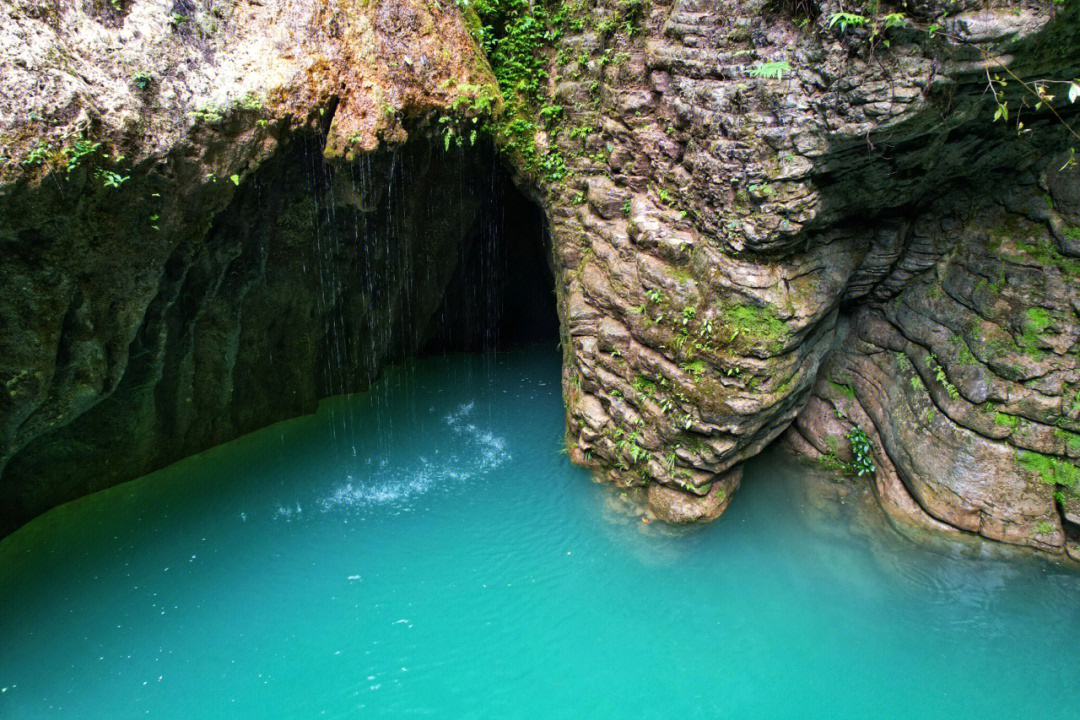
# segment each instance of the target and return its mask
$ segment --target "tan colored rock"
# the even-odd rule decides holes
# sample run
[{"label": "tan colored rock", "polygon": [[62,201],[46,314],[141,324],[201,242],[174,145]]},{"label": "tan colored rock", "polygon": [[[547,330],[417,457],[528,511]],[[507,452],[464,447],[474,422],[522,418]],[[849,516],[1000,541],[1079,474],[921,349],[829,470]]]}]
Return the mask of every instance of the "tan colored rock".
[{"label": "tan colored rock", "polygon": [[649,485],[647,497],[650,509],[661,519],[667,522],[680,524],[696,522],[709,522],[719,517],[730,503],[733,493],[738,489],[742,475],[742,468],[738,467],[727,472],[714,480],[709,491],[703,496],[657,483]]}]

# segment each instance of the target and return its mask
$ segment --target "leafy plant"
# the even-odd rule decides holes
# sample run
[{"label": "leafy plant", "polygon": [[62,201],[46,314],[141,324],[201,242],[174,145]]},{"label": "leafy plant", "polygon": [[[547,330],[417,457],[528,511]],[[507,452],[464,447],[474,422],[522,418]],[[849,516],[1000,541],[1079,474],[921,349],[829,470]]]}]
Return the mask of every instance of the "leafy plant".
[{"label": "leafy plant", "polygon": [[92,156],[101,146],[102,142],[92,142],[88,140],[76,140],[71,147],[65,148],[60,152],[67,158],[66,171],[70,174],[81,162],[85,158]]},{"label": "leafy plant", "polygon": [[868,18],[861,15],[845,12],[836,12],[829,16],[828,25],[830,29],[839,24],[841,34],[845,32],[849,26],[855,28],[865,26],[868,22]]},{"label": "leafy plant", "polygon": [[877,470],[872,458],[873,451],[871,441],[859,425],[855,425],[845,435],[850,444],[854,459],[852,463],[852,468],[859,477],[866,475],[872,476]]},{"label": "leafy plant", "polygon": [[701,360],[686,363],[682,363],[680,367],[683,371],[692,375],[696,378],[699,378],[703,376],[706,370],[705,365]]},{"label": "leafy plant", "polygon": [[97,176],[102,178],[105,187],[109,187],[119,189],[122,183],[123,183],[130,179],[130,176],[121,176],[119,173],[105,169],[98,169]]},{"label": "leafy plant", "polygon": [[141,71],[133,75],[131,79],[133,84],[140,90],[145,90],[149,88],[153,81],[153,76],[149,73],[145,71]]},{"label": "leafy plant", "polygon": [[883,19],[885,28],[888,29],[905,26],[907,22],[906,17],[901,13],[889,13]]},{"label": "leafy plant", "polygon": [[959,394],[958,390],[949,380],[944,368],[936,362],[936,354],[930,353],[924,359],[927,367],[935,372],[935,378],[944,388],[951,399],[955,400],[959,398]]},{"label": "leafy plant", "polygon": [[[565,9],[551,13],[544,4],[523,0],[475,0],[472,5],[482,23],[476,38],[486,53],[505,104],[502,120],[490,128],[508,152],[520,154],[528,170],[538,170],[547,181],[559,182],[567,176],[565,162],[557,148],[551,148],[542,155],[538,152],[535,141],[537,129],[534,119],[540,108],[550,106],[546,96],[548,59],[544,52],[561,33],[561,28],[566,19]],[[552,124],[560,113],[552,110],[542,120]]]},{"label": "leafy plant", "polygon": [[752,77],[782,80],[784,72],[791,72],[792,68],[788,62],[784,61],[773,61],[760,64],[751,69],[748,74]]},{"label": "leafy plant", "polygon": [[23,166],[41,166],[54,150],[52,145],[41,139],[27,154],[22,161]]}]

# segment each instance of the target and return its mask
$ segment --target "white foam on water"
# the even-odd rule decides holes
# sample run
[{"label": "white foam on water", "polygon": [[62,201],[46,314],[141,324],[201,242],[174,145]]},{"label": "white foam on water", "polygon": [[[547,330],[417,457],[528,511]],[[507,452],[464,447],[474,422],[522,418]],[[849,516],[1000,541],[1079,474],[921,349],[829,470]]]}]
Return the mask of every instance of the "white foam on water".
[{"label": "white foam on water", "polygon": [[[410,467],[394,469],[389,458],[380,458],[374,464],[369,457],[364,463],[370,470],[369,477],[358,480],[351,475],[329,493],[317,500],[317,505],[323,513],[341,510],[353,511],[376,506],[403,506],[417,497],[433,491],[449,488],[493,471],[511,459],[506,439],[466,421],[476,406],[470,400],[442,419],[457,437],[455,452],[448,455],[439,453],[438,447],[432,450],[431,456],[439,456],[435,463],[423,455],[417,456]],[[284,507],[278,509],[275,519],[291,520],[299,516],[299,506],[296,513]]]},{"label": "white foam on water", "polygon": [[288,507],[281,505],[277,508],[273,516],[275,520],[283,520],[287,522],[290,522],[295,519],[299,519],[302,515],[303,511],[299,503],[296,503],[292,506]]}]

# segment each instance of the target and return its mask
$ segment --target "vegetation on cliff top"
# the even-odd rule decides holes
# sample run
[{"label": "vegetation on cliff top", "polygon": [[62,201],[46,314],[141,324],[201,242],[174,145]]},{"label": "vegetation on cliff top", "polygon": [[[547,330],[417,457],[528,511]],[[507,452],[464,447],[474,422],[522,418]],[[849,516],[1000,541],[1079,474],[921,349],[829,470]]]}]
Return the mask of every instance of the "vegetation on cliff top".
[{"label": "vegetation on cliff top", "polygon": [[[522,167],[548,182],[560,182],[568,177],[569,172],[562,152],[553,140],[560,132],[565,109],[552,101],[548,94],[549,68],[553,60],[558,60],[555,49],[565,33],[584,31],[588,21],[585,16],[592,6],[589,0],[566,2],[562,0],[457,0],[458,5],[465,13],[474,12],[479,21],[473,25],[474,37],[487,56],[505,104],[502,116],[483,126],[504,150],[520,158]],[[620,28],[631,36],[636,33],[645,8],[644,0],[620,0],[618,13],[596,29],[609,34]],[[586,137],[592,128],[579,127],[571,130],[571,137]],[[545,142],[537,143],[542,130],[549,135]],[[610,63],[610,56],[601,60]]]}]

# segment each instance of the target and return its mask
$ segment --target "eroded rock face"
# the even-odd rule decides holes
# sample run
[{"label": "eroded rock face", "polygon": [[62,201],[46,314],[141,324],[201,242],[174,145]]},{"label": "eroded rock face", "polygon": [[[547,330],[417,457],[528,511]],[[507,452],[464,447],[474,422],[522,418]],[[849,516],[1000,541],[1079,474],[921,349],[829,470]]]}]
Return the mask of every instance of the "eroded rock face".
[{"label": "eroded rock face", "polygon": [[1076,351],[1080,261],[1063,253],[1080,209],[1064,184],[1052,167],[962,218],[939,213],[914,222],[903,258],[918,252],[930,269],[905,283],[901,292],[857,310],[847,323],[847,336],[823,367],[811,401],[790,432],[790,443],[807,453],[831,459],[843,451],[842,432],[851,421],[876,430],[877,460],[876,493],[901,521],[957,528],[1002,541],[1077,554],[1075,510],[1080,492],[1077,469],[1080,372]]},{"label": "eroded rock face", "polygon": [[[878,364],[858,396],[878,429],[880,454],[918,458],[914,465],[882,461],[879,482],[883,504],[941,528],[957,527],[1011,542],[1060,548],[1063,540],[1051,488],[1017,466],[1004,432],[992,432],[968,458],[956,454],[963,440],[926,439],[923,429],[904,423],[895,387],[909,379],[858,344],[878,317],[892,325],[893,297],[910,299],[899,332],[932,322],[931,307],[910,297],[930,277],[944,276],[962,246],[975,253],[972,219],[996,202],[1014,203],[1042,177],[1070,198],[1078,185],[1075,172],[1045,174],[1041,160],[1066,133],[1052,117],[1032,116],[1030,142],[1016,142],[1001,124],[994,126],[986,72],[1001,62],[1025,77],[1065,77],[1076,71],[1077,24],[1047,8],[993,7],[967,10],[941,21],[946,38],[929,39],[924,22],[943,17],[943,7],[929,5],[916,14],[924,31],[906,31],[870,52],[867,40],[824,28],[833,7],[825,3],[815,32],[800,32],[789,18],[753,3],[694,2],[654,3],[640,40],[586,33],[563,41],[571,58],[580,50],[619,61],[590,63],[553,81],[555,98],[571,109],[569,123],[592,129],[579,149],[564,136],[557,140],[579,174],[550,212],[565,285],[562,308],[568,347],[565,382],[573,456],[624,484],[657,482],[693,496],[705,496],[715,479],[771,442],[796,418],[817,441],[830,432],[842,441],[851,419],[836,423],[818,407],[828,372],[847,356]],[[1033,272],[1054,273],[1070,249],[1068,216],[1042,212],[1039,258],[1027,257]],[[981,317],[1022,333],[1017,316],[1040,304],[1044,289],[1037,283],[1015,291],[1013,304],[982,308]],[[1065,370],[1044,388],[1048,432],[1072,425],[1055,389],[1072,381]],[[1054,322],[1071,322],[1077,289],[1061,276]],[[1070,367],[1074,337],[1067,330],[1041,355]],[[764,62],[786,62],[791,69],[780,80],[753,78],[748,70]],[[1000,387],[992,397],[1016,402],[1016,394]],[[1044,371],[1030,369],[1018,382],[1031,384]],[[1060,445],[1039,445],[1046,454],[1064,453]],[[616,17],[620,6],[607,3],[600,12]],[[949,457],[950,475],[933,456]]]},{"label": "eroded rock face", "polygon": [[[1080,179],[1061,154],[1072,107],[1057,101],[1060,117],[1027,104],[1023,130],[994,121],[993,73],[1061,81],[1080,75],[1080,25],[1073,6],[929,2],[909,6],[903,28],[829,26],[840,6],[826,1],[803,24],[782,7],[741,0],[659,0],[649,3],[602,1],[569,8],[546,52],[548,112],[537,124],[537,152],[560,154],[570,172],[561,180],[536,171],[512,148],[505,156],[518,183],[541,204],[550,236],[564,354],[563,379],[571,457],[621,486],[644,485],[656,515],[675,523],[715,519],[729,503],[742,475],[738,465],[783,434],[789,447],[840,466],[851,460],[845,435],[855,423],[872,439],[877,499],[897,520],[1078,555],[1079,371],[1076,366]],[[461,180],[486,162],[469,145],[433,160],[430,135],[463,106],[488,107],[495,78],[468,31],[476,19],[448,4],[392,0],[364,5],[273,3],[181,11],[151,4],[12,5],[0,34],[5,63],[0,88],[35,87],[29,94],[0,92],[0,130],[8,162],[0,172],[0,267],[5,287],[0,344],[0,484],[20,508],[9,525],[65,499],[129,477],[279,418],[311,410],[318,397],[363,387],[391,352],[412,352],[446,326],[444,295],[470,219],[483,210],[484,188]],[[67,133],[82,129],[109,144],[84,161]],[[435,218],[394,215],[422,199],[436,204]],[[1002,99],[1019,108],[1026,90],[1011,81]],[[356,228],[365,234],[394,240],[366,248]],[[75,479],[60,493],[51,479],[62,472]],[[400,170],[398,199],[382,191]],[[381,272],[403,281],[374,288]]]}]

